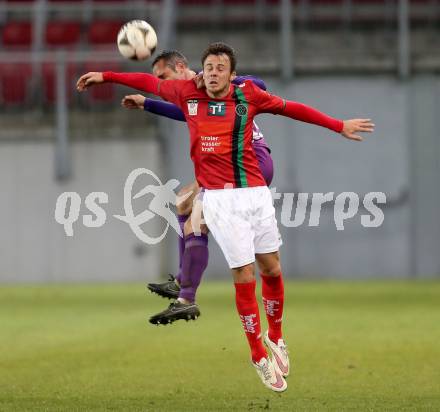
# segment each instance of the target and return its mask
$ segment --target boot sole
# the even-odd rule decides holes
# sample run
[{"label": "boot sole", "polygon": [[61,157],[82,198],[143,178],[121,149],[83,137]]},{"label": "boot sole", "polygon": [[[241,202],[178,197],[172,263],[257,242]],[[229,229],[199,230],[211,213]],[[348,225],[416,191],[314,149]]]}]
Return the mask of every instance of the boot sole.
[{"label": "boot sole", "polygon": [[171,324],[176,321],[179,320],[183,320],[187,321],[192,320],[196,320],[200,315],[200,313],[191,313],[189,314],[181,313],[169,317],[151,318],[150,318],[149,322],[155,325],[166,325]]}]

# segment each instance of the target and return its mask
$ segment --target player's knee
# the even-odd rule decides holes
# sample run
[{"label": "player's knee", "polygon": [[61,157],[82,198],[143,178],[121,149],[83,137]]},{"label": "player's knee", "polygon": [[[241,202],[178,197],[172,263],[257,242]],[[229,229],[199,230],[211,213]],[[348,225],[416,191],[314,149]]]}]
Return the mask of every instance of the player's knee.
[{"label": "player's knee", "polygon": [[262,273],[267,276],[271,276],[276,277],[281,275],[281,267],[279,263],[278,263],[262,268],[261,269]]},{"label": "player's knee", "polygon": [[261,273],[267,276],[273,276],[275,277],[281,275],[281,267],[279,253],[275,252],[270,254],[260,255],[256,255],[259,268]]},{"label": "player's knee", "polygon": [[254,265],[250,264],[239,268],[235,268],[232,270],[233,274],[234,282],[237,283],[250,283],[254,281],[255,279],[254,269]]}]

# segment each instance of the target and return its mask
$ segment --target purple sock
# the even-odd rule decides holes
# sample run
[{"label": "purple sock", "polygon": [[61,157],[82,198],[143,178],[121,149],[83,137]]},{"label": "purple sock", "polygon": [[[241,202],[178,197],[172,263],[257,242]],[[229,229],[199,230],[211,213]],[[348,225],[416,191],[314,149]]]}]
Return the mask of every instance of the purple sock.
[{"label": "purple sock", "polygon": [[178,214],[177,216],[180,228],[181,228],[182,233],[182,237],[178,236],[179,261],[179,269],[178,273],[176,277],[177,282],[180,284],[181,280],[181,272],[183,255],[185,248],[185,237],[183,233],[184,233],[184,225],[189,215],[182,215]]},{"label": "purple sock", "polygon": [[179,294],[179,298],[183,298],[191,302],[195,301],[195,295],[203,274],[208,264],[209,255],[208,244],[208,236],[204,234],[197,236],[191,234],[185,237],[185,249],[182,261],[181,280],[180,284],[181,290]]}]

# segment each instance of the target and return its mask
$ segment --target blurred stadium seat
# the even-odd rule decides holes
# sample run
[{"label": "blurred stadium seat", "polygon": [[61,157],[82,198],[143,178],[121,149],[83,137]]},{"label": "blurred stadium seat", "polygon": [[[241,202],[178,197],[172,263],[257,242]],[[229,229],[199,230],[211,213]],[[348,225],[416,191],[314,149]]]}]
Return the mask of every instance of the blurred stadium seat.
[{"label": "blurred stadium seat", "polygon": [[2,103],[6,105],[20,105],[24,104],[28,101],[30,92],[29,88],[32,72],[32,65],[25,63],[16,63],[12,64],[8,63],[0,63],[0,77],[1,99]]},{"label": "blurred stadium seat", "polygon": [[[116,96],[115,89],[115,85],[111,83],[107,83],[98,87],[92,87],[87,94],[87,97],[90,103],[105,104],[110,104],[114,103]],[[102,71],[104,66],[106,71],[121,71],[121,67],[118,63],[112,62],[104,62],[100,63],[90,62],[85,64],[84,72],[97,71]]]},{"label": "blurred stadium seat", "polygon": [[[163,4],[160,0],[145,0],[129,2],[125,0],[49,0],[41,3],[41,8],[34,7],[36,1],[22,0],[0,0],[0,44],[5,52],[18,62],[26,62],[26,56],[14,53],[31,49],[34,40],[36,53],[47,54],[39,59],[39,70],[34,70],[33,75],[39,77],[32,81],[32,98],[41,98],[46,103],[53,103],[55,96],[54,63],[58,57],[53,50],[67,50],[66,61],[77,61],[89,69],[103,67],[89,62],[102,52],[101,61],[120,62],[122,68],[132,70],[131,62],[121,59],[115,46],[118,31],[124,22],[134,18],[145,18],[157,28]],[[294,5],[292,9],[296,73],[333,72],[341,69],[357,71],[360,65],[369,71],[376,70],[389,73],[397,68],[398,2],[394,0],[290,0]],[[246,70],[256,70],[266,74],[278,73],[280,61],[279,22],[281,0],[177,0],[176,5],[177,28],[173,47],[183,50],[192,64],[199,64],[199,53],[206,45],[207,39],[221,39],[234,45],[240,52],[240,66]],[[415,70],[429,70],[440,67],[440,54],[436,45],[440,18],[440,0],[410,0],[409,14],[411,21],[411,40],[410,57]],[[14,92],[6,81],[1,100],[12,101],[22,101],[29,93],[26,79]],[[113,86],[93,91],[88,99],[94,102],[111,102],[114,98]],[[26,70],[20,67],[16,74],[6,69],[13,85]],[[67,79],[70,85],[72,76],[81,72],[67,63]],[[42,84],[42,93],[37,93],[36,84]],[[41,64],[42,61],[52,61],[52,64]],[[359,64],[359,55],[364,56]]]},{"label": "blurred stadium seat", "polygon": [[[56,68],[55,64],[51,63],[43,63],[42,68],[43,92],[44,98],[44,102],[50,104],[54,104],[56,100]],[[66,64],[66,74],[67,96],[68,102],[71,102],[72,100],[74,89],[74,83],[76,79],[78,72],[78,65],[73,63]]]},{"label": "blurred stadium seat", "polygon": [[102,45],[114,45],[116,41],[118,32],[123,24],[123,22],[119,20],[98,20],[93,22],[89,27],[87,37],[88,41],[91,46]]},{"label": "blurred stadium seat", "polygon": [[28,21],[9,21],[4,25],[2,32],[2,42],[5,47],[29,47],[32,43],[32,24]]},{"label": "blurred stadium seat", "polygon": [[78,45],[80,40],[81,26],[79,22],[73,21],[51,21],[46,25],[45,39],[47,46],[57,47],[61,46],[65,47]]}]

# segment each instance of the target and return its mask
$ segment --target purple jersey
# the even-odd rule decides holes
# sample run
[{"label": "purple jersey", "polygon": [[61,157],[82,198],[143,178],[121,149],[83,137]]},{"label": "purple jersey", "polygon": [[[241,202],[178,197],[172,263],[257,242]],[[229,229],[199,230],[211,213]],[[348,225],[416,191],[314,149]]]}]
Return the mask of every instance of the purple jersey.
[{"label": "purple jersey", "polygon": [[270,150],[266,144],[262,144],[254,143],[253,147],[259,166],[260,170],[265,181],[268,187],[270,185],[274,176],[273,160],[270,153]]},{"label": "purple jersey", "polygon": [[265,140],[263,135],[257,124],[256,124],[254,120],[253,125],[253,131],[252,144],[254,145],[258,145],[267,148],[270,154],[270,150],[266,141]]}]

